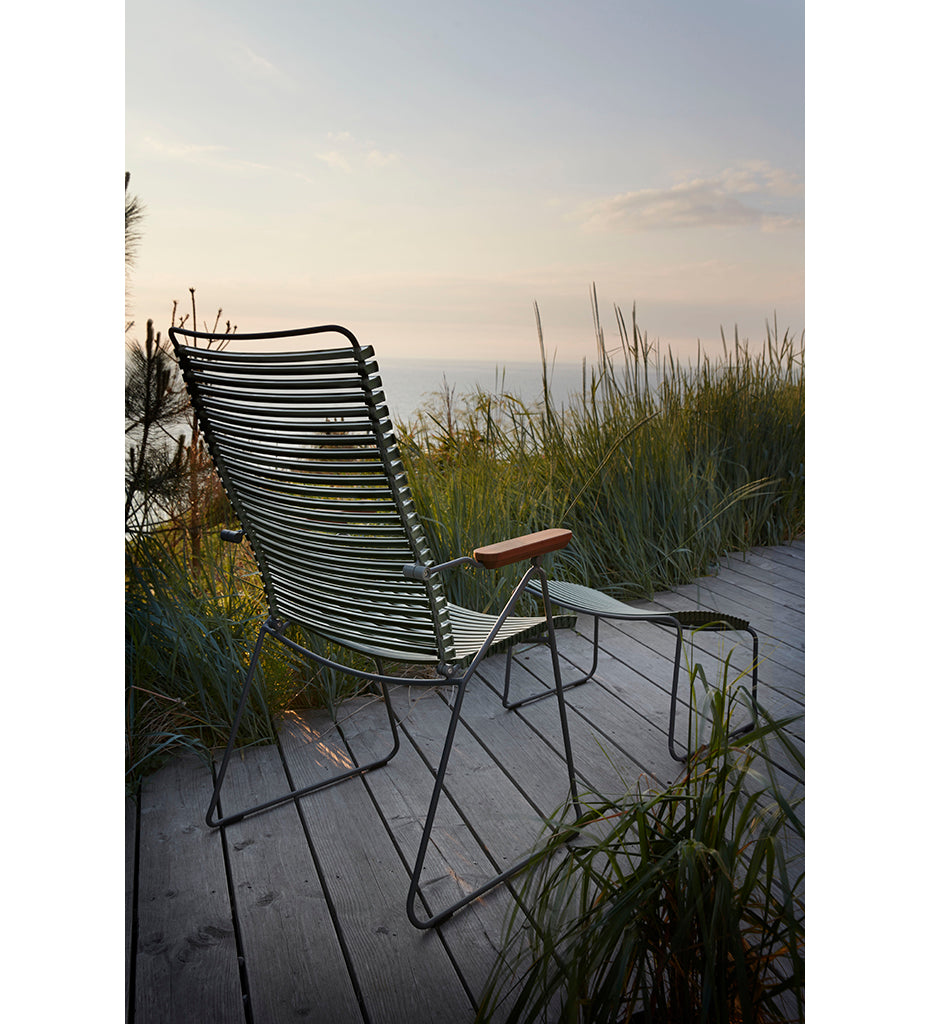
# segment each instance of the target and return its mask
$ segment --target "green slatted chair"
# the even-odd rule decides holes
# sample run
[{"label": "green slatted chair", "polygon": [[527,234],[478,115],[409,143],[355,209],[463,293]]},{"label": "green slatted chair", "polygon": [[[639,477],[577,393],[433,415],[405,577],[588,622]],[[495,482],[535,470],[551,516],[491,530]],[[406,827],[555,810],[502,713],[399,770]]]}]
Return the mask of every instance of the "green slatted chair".
[{"label": "green slatted chair", "polygon": [[[226,540],[248,540],[261,572],[270,615],[259,631],[206,818],[216,828],[387,764],[399,748],[399,734],[388,683],[412,686],[454,685],[456,694],[407,896],[407,914],[416,928],[430,928],[524,867],[529,855],[449,907],[425,918],[419,915],[415,899],[468,681],[485,655],[544,632],[550,647],[571,800],[581,814],[556,649],[555,629],[572,618],[553,619],[542,556],[566,546],[572,533],[555,528],[482,548],[471,555],[435,565],[411,500],[372,347],[362,347],[350,331],[334,325],[292,331],[235,335],[236,350],[209,347],[229,337],[177,328],[168,331],[205,440],[242,529],[222,532]],[[314,662],[381,685],[392,747],[380,758],[303,789],[290,791],[252,807],[216,817],[220,794],[263,644],[268,637]],[[441,574],[463,564],[493,569],[525,559],[529,565],[500,615],[480,613],[453,604],[444,597]],[[318,654],[286,634],[292,624],[371,658],[375,672],[364,672]],[[436,663],[436,679],[415,679],[385,674],[385,661]],[[513,608],[531,580],[538,583],[545,614],[517,617]],[[314,335],[325,335],[326,348],[312,348]]]},{"label": "green slatted chair", "polygon": [[[675,739],[676,711],[680,665],[683,642],[683,629],[710,631],[744,631],[752,637],[751,694],[751,721],[731,731],[730,736],[736,737],[751,731],[757,724],[757,703],[759,646],[758,635],[747,620],[730,614],[706,610],[658,611],[633,607],[592,588],[555,579],[547,581],[548,599],[555,605],[593,617],[593,657],[590,669],[582,678],[560,684],[562,692],[586,683],[592,678],[597,668],[599,645],[599,623],[602,618],[621,621],[644,621],[670,627],[676,631],[676,644],[674,656],[667,741],[670,755],[680,763],[688,759],[688,750],[678,753]],[[513,709],[553,695],[556,691],[554,687],[546,687],[518,700],[510,700],[510,681],[513,651],[508,649],[502,700],[506,708]],[[528,582],[528,592],[543,597],[543,592],[535,579]]]}]

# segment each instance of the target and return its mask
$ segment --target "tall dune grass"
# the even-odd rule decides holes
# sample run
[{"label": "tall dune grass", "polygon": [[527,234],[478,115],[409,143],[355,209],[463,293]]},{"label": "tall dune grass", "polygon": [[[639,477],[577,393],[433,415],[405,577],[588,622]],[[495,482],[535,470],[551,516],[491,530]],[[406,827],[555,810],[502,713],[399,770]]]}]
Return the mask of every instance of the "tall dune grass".
[{"label": "tall dune grass", "polygon": [[[203,537],[200,560],[192,561],[186,541],[170,530],[155,531],[127,543],[126,576],[126,781],[130,790],[169,755],[186,749],[209,759],[211,749],[226,744],[258,630],[269,614],[257,566],[248,547],[221,543],[217,530]],[[239,741],[242,746],[274,740],[273,715],[293,705],[333,708],[364,685],[335,672],[310,666],[280,645],[266,644],[261,654],[256,683],[240,727]],[[325,656],[337,657],[333,643],[305,633],[301,638],[305,645]],[[369,665],[360,656],[351,662],[361,668]]]},{"label": "tall dune grass", "polygon": [[[755,354],[735,337],[717,357],[701,349],[690,363],[659,356],[633,318],[630,331],[617,306],[618,344],[614,350],[606,342],[595,302],[596,358],[583,372],[580,389],[567,404],[555,407],[548,388],[546,356],[540,331],[543,360],[541,401],[531,407],[509,394],[476,390],[454,409],[447,392],[444,409],[423,409],[399,430],[412,492],[437,560],[455,557],[482,544],[556,525],[573,530],[574,541],[555,561],[560,575],[625,598],[642,597],[703,575],[724,552],[786,541],[804,531],[804,350],[793,338],[768,327],[765,344]],[[486,604],[510,585],[513,573],[494,578],[468,572],[448,581],[453,601]]]}]

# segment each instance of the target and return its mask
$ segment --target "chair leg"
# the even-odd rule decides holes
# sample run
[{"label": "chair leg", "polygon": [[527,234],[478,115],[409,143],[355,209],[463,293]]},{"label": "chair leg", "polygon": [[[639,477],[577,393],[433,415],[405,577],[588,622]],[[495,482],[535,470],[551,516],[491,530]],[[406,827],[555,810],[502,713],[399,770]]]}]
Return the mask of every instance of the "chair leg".
[{"label": "chair leg", "polygon": [[756,728],[758,724],[758,705],[757,701],[758,679],[759,649],[759,640],[756,631],[748,625],[744,631],[751,635],[753,648],[752,663],[751,708],[751,721],[742,727],[731,732],[732,737],[744,735]]},{"label": "chair leg", "polygon": [[435,820],[437,810],[460,716],[466,687],[464,681],[459,681],[444,745],[435,774],[435,779],[421,838],[416,855],[406,902],[407,915],[413,925],[421,930],[429,929],[450,916],[455,912],[502,881],[506,874],[497,875],[482,887],[443,910],[424,919],[417,916],[415,904],[420,879]]},{"label": "chair leg", "polygon": [[[677,623],[677,641],[673,674],[668,737],[668,746],[671,757],[683,764],[688,758],[688,749],[683,756],[676,753],[674,743],[676,702],[682,643],[682,627]],[[755,728],[758,722],[757,704],[759,650],[759,642],[757,633],[752,627],[748,626],[743,630],[751,635],[753,647],[752,662],[751,711],[751,721],[746,725],[732,731],[728,734],[732,738],[747,734]]]},{"label": "chair leg", "polygon": [[675,730],[676,703],[683,641],[682,628],[679,623],[675,621],[676,635],[676,645],[672,680],[668,737],[668,747],[670,755],[677,761],[686,762],[687,755],[681,756],[676,753],[674,742]]},{"label": "chair leg", "polygon": [[[509,694],[513,648],[508,648],[502,702],[503,706],[509,711],[551,696],[556,693],[555,687],[547,687],[536,693],[516,701],[509,702],[508,698]],[[562,686],[563,692],[584,684],[592,678],[597,668],[599,648],[598,639],[600,617],[594,615],[593,640],[593,657],[591,666],[588,672],[580,678],[567,683],[563,681]]]},{"label": "chair leg", "polygon": [[[412,874],[406,904],[408,918],[413,926],[421,930],[427,930],[445,921],[456,912],[518,873],[535,859],[536,851],[532,850],[507,868],[490,878],[480,886],[444,909],[424,918],[418,916],[415,903],[426,853],[430,840],[448,758],[444,748],[444,759],[438,769],[430,804]],[[577,819],[582,813],[577,792],[573,792],[572,799]],[[448,744],[456,725],[459,714],[454,712],[455,718],[447,735]],[[576,782],[573,777],[573,791]]]},{"label": "chair leg", "polygon": [[266,634],[277,637],[277,625],[269,619],[260,629],[252,655],[242,693],[228,741],[216,778],[214,790],[206,815],[206,822],[209,827],[214,828],[238,822],[248,815],[282,804],[384,765],[398,752],[400,740],[396,719],[386,682],[380,683],[394,743],[389,753],[383,757],[345,771],[333,777],[297,790],[291,790],[279,796],[243,810],[219,817],[214,817],[219,801],[221,788],[224,781],[258,664],[259,656]]},{"label": "chair leg", "polygon": [[[417,929],[426,930],[444,921],[457,911],[519,872],[535,858],[533,849],[527,855],[485,882],[481,886],[444,909],[424,918],[417,916],[415,901],[427,851],[460,716],[466,688],[467,677],[456,682],[457,692],[443,749],[435,775],[435,780],[422,835],[413,867],[406,905],[408,919]],[[569,778],[570,798],[578,819],[582,816],[568,727],[568,721],[559,665],[551,607],[545,581],[543,577],[544,600],[554,678],[554,692],[557,697],[563,741]]]}]

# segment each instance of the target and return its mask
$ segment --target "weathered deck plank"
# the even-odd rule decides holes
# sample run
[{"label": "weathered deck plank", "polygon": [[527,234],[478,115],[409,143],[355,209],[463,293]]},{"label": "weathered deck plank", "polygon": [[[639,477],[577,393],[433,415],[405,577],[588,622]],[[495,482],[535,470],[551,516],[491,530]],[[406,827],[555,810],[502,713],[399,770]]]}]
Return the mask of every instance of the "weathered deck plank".
[{"label": "weathered deck plank", "polygon": [[[138,869],[135,873],[135,813],[127,813],[127,1021],[166,1024],[240,1020],[247,1024],[288,1021],[378,1024],[456,1024],[470,1020],[500,943],[502,927],[514,904],[513,891],[504,885],[430,932],[412,929],[403,910],[410,874],[450,714],[446,690],[395,687],[392,694],[401,722],[401,749],[387,767],[213,832],[202,821],[212,786],[210,771],[194,759],[178,759],[145,782],[139,808]],[[568,787],[554,699],[508,712],[501,705],[504,658],[488,659],[470,686],[420,888],[430,911],[445,906],[524,853],[543,827],[540,818],[562,806]],[[615,796],[638,784],[672,781],[680,771],[665,751],[674,640],[672,632],[650,623],[603,622],[595,679],[567,694],[570,733],[581,786]],[[776,715],[804,710],[804,546],[803,542],[724,558],[716,574],[656,596],[650,607],[670,610],[703,606],[748,617],[761,638],[760,698]],[[363,698],[343,706],[338,727],[322,712],[292,713],[282,721],[278,745],[245,751],[233,761],[221,802],[226,811],[274,796],[287,787],[287,773],[298,787],[385,752],[390,741],[380,700]],[[738,670],[749,663],[750,643],[743,633],[696,633],[688,651],[714,679],[730,650]],[[581,616],[575,629],[559,636],[563,677],[568,681],[588,670],[592,656],[592,621]],[[549,649],[534,644],[520,651],[512,680],[513,696],[550,683]],[[688,686],[683,677],[676,739],[686,740]],[[804,721],[791,729],[803,741]]]},{"label": "weathered deck plank", "polygon": [[234,926],[219,834],[208,829],[203,817],[213,787],[207,766],[193,758],[178,758],[147,779],[141,793],[138,886],[138,928],[134,1024],[164,1024],[165,1020],[226,1024],[245,1020]]},{"label": "weathered deck plank", "polygon": [[784,595],[784,600],[794,606],[800,597],[804,597],[804,573],[795,569],[778,569],[772,565],[759,561],[750,561],[737,557],[729,557],[721,561],[720,568],[736,580],[744,576],[767,585],[772,600],[778,600],[780,595]]},{"label": "weathered deck plank", "polygon": [[[318,874],[294,803],[285,804],[225,827],[231,883],[242,939],[249,1000],[254,1021],[277,1022],[313,1019],[355,1022],[363,1020]],[[253,750],[230,772],[229,783],[222,791],[221,811],[251,806],[287,791],[289,786],[276,745]]]},{"label": "weathered deck plank", "polygon": [[124,849],[125,859],[124,885],[125,891],[125,929],[124,933],[125,951],[124,997],[125,1001],[124,1011],[128,1019],[133,993],[133,952],[136,879],[135,864],[137,836],[136,820],[137,816],[137,803],[128,796],[125,801],[125,845]]},{"label": "weathered deck plank", "polygon": [[[426,913],[435,913],[459,899],[495,873],[494,865],[472,834],[467,823],[447,799],[440,802],[420,885]],[[365,780],[410,874],[412,870],[422,832],[426,809],[434,784],[434,775],[412,743],[404,742],[392,764],[392,772],[372,772]],[[483,899],[482,914],[458,915],[439,927],[443,940],[459,970],[471,1005],[476,1004],[500,945],[499,941],[509,901],[494,893]],[[342,729],[347,745],[358,759],[372,758],[383,743],[383,737],[374,726],[383,716],[369,705],[350,718]]]},{"label": "weathered deck plank", "polygon": [[[437,932],[418,932],[409,925],[403,906],[409,880],[401,859],[381,823],[377,809],[362,778],[356,777],[301,799],[301,813],[340,924],[350,964],[357,979],[366,1018],[374,1024],[429,1021],[431,1007],[443,1006],[445,1022],[469,1021],[474,1015],[461,981]],[[323,737],[318,729],[308,728],[294,715],[286,717],[280,731],[283,752],[296,788],[302,788],[353,763],[337,732]]]}]

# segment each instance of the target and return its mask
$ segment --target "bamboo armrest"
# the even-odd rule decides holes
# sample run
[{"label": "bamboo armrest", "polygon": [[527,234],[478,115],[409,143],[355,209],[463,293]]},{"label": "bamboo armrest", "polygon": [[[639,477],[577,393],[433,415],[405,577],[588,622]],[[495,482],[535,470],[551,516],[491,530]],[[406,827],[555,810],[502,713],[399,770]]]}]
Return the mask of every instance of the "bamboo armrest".
[{"label": "bamboo armrest", "polygon": [[495,569],[515,562],[545,554],[566,547],[572,538],[571,530],[555,528],[542,531],[478,548],[473,553],[473,558],[488,569]]}]

